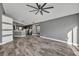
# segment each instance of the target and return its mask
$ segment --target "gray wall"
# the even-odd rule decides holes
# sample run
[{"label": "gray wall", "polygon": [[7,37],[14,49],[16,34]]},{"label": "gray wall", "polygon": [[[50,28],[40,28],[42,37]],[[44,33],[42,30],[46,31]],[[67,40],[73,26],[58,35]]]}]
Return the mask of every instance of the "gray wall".
[{"label": "gray wall", "polygon": [[0,44],[2,41],[2,6],[0,2]]},{"label": "gray wall", "polygon": [[77,41],[79,45],[79,17],[78,15],[77,26],[78,26],[77,33]]},{"label": "gray wall", "polygon": [[[73,15],[67,16],[56,19],[55,19],[41,23],[40,24],[40,35],[43,36],[51,38],[59,39],[60,40],[67,41],[67,34],[71,29],[77,25],[79,27],[78,24],[79,26],[79,14],[75,14]],[[77,33],[79,38],[79,30],[78,28],[78,32]],[[79,40],[78,39],[78,41],[79,41]]]}]

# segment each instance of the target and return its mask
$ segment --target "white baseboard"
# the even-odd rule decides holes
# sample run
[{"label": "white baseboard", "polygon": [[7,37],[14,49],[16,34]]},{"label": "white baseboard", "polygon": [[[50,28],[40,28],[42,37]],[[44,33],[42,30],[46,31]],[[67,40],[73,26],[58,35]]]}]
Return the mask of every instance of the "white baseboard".
[{"label": "white baseboard", "polygon": [[36,34],[31,34],[34,35],[38,35]]},{"label": "white baseboard", "polygon": [[[41,36],[39,37],[43,38],[48,39],[60,42],[70,44],[68,45],[72,45],[72,44],[73,43],[68,43],[65,41],[60,40],[47,37]],[[75,46],[79,46],[79,44],[75,44],[75,42],[73,45]]]},{"label": "white baseboard", "polygon": [[26,37],[26,35],[16,35],[13,37]]},{"label": "white baseboard", "polygon": [[2,45],[13,41],[14,40],[10,40],[5,42],[0,43],[0,45]]},{"label": "white baseboard", "polygon": [[65,41],[60,40],[47,37],[41,36],[39,37],[43,38],[48,39],[60,42],[64,43],[68,43]]}]

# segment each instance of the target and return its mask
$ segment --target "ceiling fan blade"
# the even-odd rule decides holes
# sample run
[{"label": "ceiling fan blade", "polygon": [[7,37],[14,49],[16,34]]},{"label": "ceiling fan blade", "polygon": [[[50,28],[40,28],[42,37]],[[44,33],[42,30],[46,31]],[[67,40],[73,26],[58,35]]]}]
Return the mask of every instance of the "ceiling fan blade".
[{"label": "ceiling fan blade", "polygon": [[40,11],[41,15],[43,15],[43,13],[44,12]]},{"label": "ceiling fan blade", "polygon": [[45,9],[51,9],[55,7],[45,7],[47,8],[42,8]]},{"label": "ceiling fan blade", "polygon": [[36,10],[30,10],[32,11],[28,11],[31,12],[38,11]]},{"label": "ceiling fan blade", "polygon": [[44,3],[41,7],[42,8],[48,3]]},{"label": "ceiling fan blade", "polygon": [[39,7],[38,3],[36,3],[37,6],[40,10],[40,5]]},{"label": "ceiling fan blade", "polygon": [[39,9],[35,7],[30,5],[25,5],[27,6],[35,9]]},{"label": "ceiling fan blade", "polygon": [[36,15],[39,11],[39,10],[34,14]]},{"label": "ceiling fan blade", "polygon": [[50,13],[50,12],[43,9],[44,12],[49,13]]}]

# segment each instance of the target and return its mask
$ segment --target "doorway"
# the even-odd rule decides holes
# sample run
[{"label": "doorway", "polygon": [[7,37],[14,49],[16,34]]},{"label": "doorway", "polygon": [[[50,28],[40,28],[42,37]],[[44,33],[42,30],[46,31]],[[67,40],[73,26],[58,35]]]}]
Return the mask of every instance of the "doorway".
[{"label": "doorway", "polygon": [[67,38],[67,43],[73,45],[77,46],[77,26],[74,27],[74,28],[67,33],[67,37],[68,39]]}]

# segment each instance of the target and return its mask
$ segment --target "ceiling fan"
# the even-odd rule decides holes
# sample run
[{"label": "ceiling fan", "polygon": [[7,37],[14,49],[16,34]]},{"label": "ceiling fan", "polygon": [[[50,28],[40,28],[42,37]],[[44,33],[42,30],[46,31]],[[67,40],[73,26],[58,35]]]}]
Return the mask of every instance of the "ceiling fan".
[{"label": "ceiling fan", "polygon": [[36,4],[37,7],[35,7],[31,5],[25,5],[34,9],[28,12],[36,12],[35,15],[40,12],[41,15],[43,15],[43,12],[50,13],[50,12],[45,9],[50,9],[55,8],[53,6],[49,7],[45,7],[45,5],[48,3],[43,3],[45,4],[41,5],[37,3]]}]

